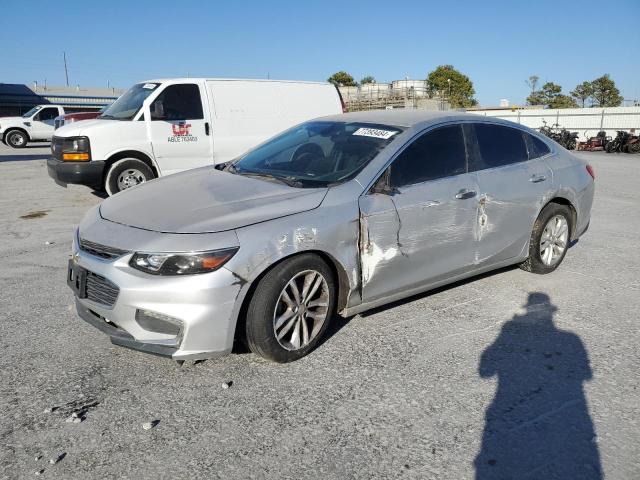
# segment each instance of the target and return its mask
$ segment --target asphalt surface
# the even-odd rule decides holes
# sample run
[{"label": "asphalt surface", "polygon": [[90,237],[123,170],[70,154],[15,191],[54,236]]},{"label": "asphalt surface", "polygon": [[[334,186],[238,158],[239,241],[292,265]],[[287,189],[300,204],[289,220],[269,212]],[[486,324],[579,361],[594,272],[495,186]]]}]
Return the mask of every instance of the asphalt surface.
[{"label": "asphalt surface", "polygon": [[[218,360],[184,365],[111,345],[105,336],[76,317],[65,277],[72,233],[86,210],[102,200],[88,189],[77,185],[63,190],[46,175],[46,148],[11,150],[0,144],[0,479],[29,478],[40,472],[43,478],[239,478],[408,478],[425,479],[508,478],[508,471],[518,478],[601,478],[599,468],[607,479],[640,479],[639,317],[640,303],[640,156],[585,153],[597,173],[597,190],[590,231],[570,250],[560,269],[545,277],[510,268],[346,320],[336,320],[332,336],[312,354],[295,364],[270,364],[251,354],[234,354]],[[74,410],[83,420],[71,421]]]}]

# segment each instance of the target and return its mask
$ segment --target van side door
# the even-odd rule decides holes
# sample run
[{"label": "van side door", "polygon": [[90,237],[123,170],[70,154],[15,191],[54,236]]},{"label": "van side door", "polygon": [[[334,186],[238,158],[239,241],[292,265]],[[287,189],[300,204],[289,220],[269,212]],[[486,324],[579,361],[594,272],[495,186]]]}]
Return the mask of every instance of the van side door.
[{"label": "van side door", "polygon": [[518,128],[495,124],[478,122],[473,124],[476,140],[476,148],[472,164],[477,173],[480,190],[478,209],[477,241],[478,255],[481,264],[496,263],[524,255],[531,235],[533,225],[545,199],[553,190],[552,172],[541,155],[534,154],[529,144],[528,133]]},{"label": "van side door", "polygon": [[361,252],[363,301],[367,302],[419,288],[469,271],[473,265],[474,228],[478,187],[475,173],[468,173],[466,148],[462,125],[452,124],[427,131],[412,142],[394,159],[388,170],[389,191],[385,193],[368,193],[359,198],[361,217]]},{"label": "van side door", "polygon": [[165,175],[212,164],[213,160],[209,113],[203,101],[206,97],[206,93],[200,84],[196,83],[168,84],[150,103],[149,111],[145,111],[145,119],[152,149],[162,175]]},{"label": "van side door", "polygon": [[59,115],[59,111],[57,107],[44,107],[33,116],[31,120],[31,128],[30,135],[33,140],[51,140],[54,130],[54,119]]}]

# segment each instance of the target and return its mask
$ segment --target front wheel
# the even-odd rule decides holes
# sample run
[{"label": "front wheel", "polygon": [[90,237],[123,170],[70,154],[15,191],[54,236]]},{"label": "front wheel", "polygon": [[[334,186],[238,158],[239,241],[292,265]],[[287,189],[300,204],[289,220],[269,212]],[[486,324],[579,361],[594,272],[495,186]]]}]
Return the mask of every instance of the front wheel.
[{"label": "front wheel", "polygon": [[246,338],[249,350],[269,360],[280,363],[290,362],[303,357],[315,348],[323,336],[329,324],[335,308],[336,287],[331,268],[316,254],[303,254],[283,261],[266,274],[260,281],[255,290],[247,311],[246,322]]},{"label": "front wheel", "polygon": [[150,167],[142,161],[136,158],[125,158],[117,161],[110,166],[105,179],[105,189],[109,196],[114,195],[119,192],[151,180],[155,177],[154,173]]},{"label": "front wheel", "polygon": [[19,130],[11,130],[6,134],[5,139],[6,144],[13,148],[22,148],[26,147],[28,140],[28,136],[23,132]]},{"label": "front wheel", "polygon": [[572,227],[572,218],[571,211],[567,206],[551,203],[543,209],[534,225],[530,240],[529,251],[529,257],[519,266],[524,270],[539,274],[545,274],[554,271],[564,259],[569,244]]}]

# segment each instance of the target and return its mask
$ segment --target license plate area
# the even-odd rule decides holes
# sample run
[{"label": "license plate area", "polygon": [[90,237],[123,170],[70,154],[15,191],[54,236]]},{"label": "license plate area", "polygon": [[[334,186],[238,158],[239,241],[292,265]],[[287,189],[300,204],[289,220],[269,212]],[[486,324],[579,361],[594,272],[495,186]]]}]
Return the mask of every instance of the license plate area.
[{"label": "license plate area", "polygon": [[78,298],[83,299],[87,297],[87,290],[86,286],[87,278],[87,270],[76,264],[73,260],[69,260],[67,278],[67,284]]}]

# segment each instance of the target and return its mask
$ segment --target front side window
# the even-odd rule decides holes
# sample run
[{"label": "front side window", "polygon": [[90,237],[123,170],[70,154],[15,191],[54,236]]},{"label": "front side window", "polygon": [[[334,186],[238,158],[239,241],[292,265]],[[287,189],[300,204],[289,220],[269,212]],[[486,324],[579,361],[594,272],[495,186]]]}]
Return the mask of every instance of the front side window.
[{"label": "front side window", "polygon": [[151,107],[151,120],[165,120],[169,121],[176,120],[196,120],[204,118],[200,93],[198,85],[192,84],[179,84],[169,86],[163,91],[160,94]]},{"label": "front side window", "polygon": [[250,176],[268,177],[298,187],[321,187],[345,182],[356,175],[403,130],[397,127],[356,122],[352,123],[329,121],[311,121],[292,128],[253,150],[225,169],[232,173]]},{"label": "front side window", "polygon": [[522,130],[499,125],[485,124],[476,123],[474,126],[480,154],[478,169],[483,169],[499,167],[528,160],[528,155]]},{"label": "front side window", "polygon": [[55,108],[45,108],[39,112],[36,118],[40,121],[44,121],[51,120],[58,116],[59,114],[57,109]]},{"label": "front side window", "polygon": [[453,125],[439,128],[426,133],[413,142],[396,158],[391,166],[390,175],[390,182],[392,187],[399,187],[466,173],[466,153],[463,134],[461,125]]},{"label": "front side window", "polygon": [[131,120],[135,116],[142,106],[145,99],[155,91],[159,84],[157,83],[141,83],[133,86],[105,110],[98,118],[106,119],[125,120]]}]

